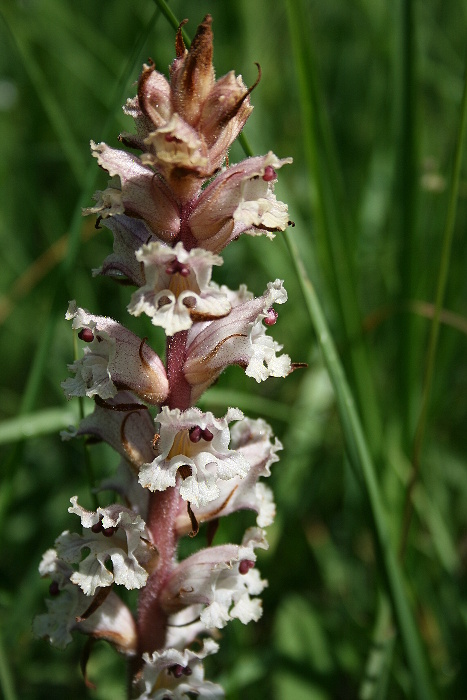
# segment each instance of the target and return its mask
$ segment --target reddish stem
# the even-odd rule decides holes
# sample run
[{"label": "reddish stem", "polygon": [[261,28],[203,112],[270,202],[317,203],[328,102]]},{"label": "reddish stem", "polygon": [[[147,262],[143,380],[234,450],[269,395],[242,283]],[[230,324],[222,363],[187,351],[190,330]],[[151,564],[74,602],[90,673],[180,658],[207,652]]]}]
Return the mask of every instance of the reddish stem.
[{"label": "reddish stem", "polygon": [[167,404],[171,409],[176,408],[183,410],[187,409],[190,405],[191,393],[191,388],[184,376],[183,369],[186,357],[186,346],[188,331],[181,331],[167,338],[167,375],[169,382],[169,388],[170,392],[167,400]]},{"label": "reddish stem", "polygon": [[[150,494],[147,519],[147,526],[159,555],[159,559],[156,570],[151,573],[145,586],[140,593],[138,607],[138,623],[139,653],[150,652],[164,648],[168,616],[161,607],[160,595],[164,585],[173,568],[177,542],[175,530],[175,519],[179,510],[180,496],[177,486],[161,492],[157,491]],[[191,389],[183,374],[183,367],[186,356],[187,331],[182,331],[167,338],[167,373],[170,391],[167,401],[169,408],[187,409],[190,405]]]},{"label": "reddish stem", "polygon": [[173,487],[161,492],[155,492],[150,495],[147,521],[147,525],[160,557],[156,569],[149,577],[146,585],[140,593],[138,605],[138,625],[139,653],[151,652],[164,647],[166,634],[167,616],[160,604],[160,594],[163,586],[172,569],[177,540],[174,529],[174,523],[177,512],[180,498],[178,489]]}]

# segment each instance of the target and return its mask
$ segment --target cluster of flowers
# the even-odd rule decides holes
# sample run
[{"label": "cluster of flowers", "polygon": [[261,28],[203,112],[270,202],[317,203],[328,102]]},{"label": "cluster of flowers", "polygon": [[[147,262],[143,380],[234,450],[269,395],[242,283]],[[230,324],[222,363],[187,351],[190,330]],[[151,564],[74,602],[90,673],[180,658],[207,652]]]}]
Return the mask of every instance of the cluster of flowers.
[{"label": "cluster of flowers", "polygon": [[[291,159],[278,159],[272,152],[226,168],[227,151],[251,114],[250,90],[232,71],[216,82],[212,65],[211,17],[204,18],[188,51],[179,28],[176,39],[176,57],[170,68],[170,82],[151,65],[144,65],[135,99],[129,99],[123,111],[135,119],[137,134],[122,134],[120,141],[140,152],[139,156],[101,144],[92,144],[93,155],[112,178],[108,188],[95,194],[96,205],[87,210],[114,234],[114,250],[95,273],[111,276],[136,286],[127,310],[134,315],[145,314],[167,334],[166,366],[146,342],[109,317],[94,316],[71,301],[67,315],[83,344],[83,356],[69,367],[73,376],[62,384],[67,397],[92,396],[96,409],[65,437],[80,435],[107,442],[122,456],[117,475],[101,485],[120,494],[122,502],[87,511],[72,497],[69,512],[81,518],[82,534],[65,531],[41,560],[40,575],[52,579],[46,614],[39,615],[34,622],[35,633],[63,649],[75,630],[109,642],[130,659],[133,676],[132,696],[141,700],[192,697],[221,698],[222,688],[204,679],[203,658],[217,651],[216,631],[235,617],[246,623],[261,616],[260,594],[266,585],[255,566],[257,548],[267,548],[264,529],[273,521],[275,509],[271,491],[259,478],[267,477],[281,447],[266,421],[245,419],[240,409],[230,408],[222,419],[193,405],[227,366],[237,364],[259,383],[271,375],[285,377],[294,369],[288,355],[277,355],[282,348],[265,333],[278,317],[274,306],[288,299],[280,279],[269,283],[263,295],[255,299],[243,284],[236,292],[211,281],[212,267],[223,264],[219,252],[242,233],[272,237],[288,225],[287,207],[273,193],[276,171]],[[256,511],[256,526],[247,530],[241,544],[211,545],[219,518],[241,509]],[[209,546],[182,560],[176,559],[179,538],[195,534],[204,522]],[[115,591],[116,586],[140,590],[136,618]],[[155,425],[147,405],[156,407]]]}]

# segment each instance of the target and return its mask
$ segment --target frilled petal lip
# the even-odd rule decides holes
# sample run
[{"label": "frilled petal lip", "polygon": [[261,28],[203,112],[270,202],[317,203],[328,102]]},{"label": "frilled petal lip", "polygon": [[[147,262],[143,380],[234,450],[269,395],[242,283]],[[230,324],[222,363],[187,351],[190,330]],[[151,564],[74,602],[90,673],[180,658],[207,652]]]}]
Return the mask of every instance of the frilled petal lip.
[{"label": "frilled petal lip", "polygon": [[[217,652],[219,646],[213,639],[204,639],[202,647],[198,652],[187,648],[181,650],[170,647],[152,654],[143,653],[143,665],[140,679],[138,684],[142,691],[136,700],[162,700],[167,699],[182,700],[194,696],[208,700],[221,700],[225,697],[221,687],[209,681],[204,681],[204,669],[201,661],[207,656]],[[182,670],[180,676],[176,677],[173,673],[174,667]],[[189,673],[183,674],[183,669],[189,669]]]},{"label": "frilled petal lip", "polygon": [[155,165],[162,170],[176,167],[202,175],[206,174],[206,168],[208,164],[207,150],[204,140],[200,139],[196,130],[190,126],[175,112],[167,123],[148,135],[144,142],[149,152],[143,154],[141,160],[143,164]]},{"label": "frilled petal lip", "polygon": [[[232,438],[231,447],[239,452],[246,458],[250,465],[249,473],[243,478],[238,477],[218,483],[219,495],[216,499],[201,507],[193,508],[193,514],[199,524],[228,515],[242,509],[254,510],[257,514],[257,525],[262,528],[266,527],[273,522],[275,514],[275,507],[272,492],[266,485],[257,480],[261,477],[270,477],[270,466],[279,460],[277,453],[282,449],[282,444],[278,439],[274,438],[271,427],[262,419],[253,420],[245,418],[234,425],[231,431]],[[176,530],[181,535],[189,533],[192,529],[193,525],[186,508],[181,503],[176,522]]]},{"label": "frilled petal lip", "polygon": [[[139,484],[152,491],[161,491],[178,484],[182,498],[196,506],[205,505],[219,496],[218,481],[232,478],[236,476],[245,477],[251,465],[240,453],[229,449],[230,435],[229,422],[243,419],[243,413],[237,409],[229,408],[224,418],[215,418],[211,412],[205,413],[194,407],[182,412],[178,409],[171,410],[164,406],[157,418],[160,425],[160,437],[157,445],[159,454],[151,463],[142,466],[139,473]],[[210,431],[213,438],[209,441],[202,439],[195,443],[190,440],[189,431],[195,427]]]},{"label": "frilled petal lip", "polygon": [[212,265],[222,265],[222,258],[200,248],[195,248],[187,252],[180,241],[173,249],[158,242],[153,242],[139,249],[136,254],[137,260],[144,265],[146,284],[133,293],[128,309],[131,314],[138,316],[143,312],[151,318],[153,325],[162,326],[170,337],[180,331],[189,329],[195,321],[204,321],[225,316],[231,310],[231,305],[226,294],[211,281]]},{"label": "frilled petal lip", "polygon": [[[70,499],[72,504],[68,512],[79,515],[83,528],[87,531],[81,535],[64,531],[56,541],[56,548],[59,557],[69,564],[78,564],[78,570],[74,571],[70,577],[71,582],[77,584],[86,595],[93,596],[98,588],[110,586],[114,582],[129,589],[141,588],[146,584],[148,573],[144,566],[150,562],[154,555],[154,550],[150,543],[150,536],[141,517],[123,506],[116,504],[103,508],[98,508],[95,512],[87,510],[78,505],[76,496]],[[106,566],[106,562],[110,559],[113,567],[111,572]],[[89,554],[83,559],[82,555],[83,549],[89,550]],[[100,523],[98,532],[91,530]],[[108,537],[103,534],[104,530],[108,531]]]}]

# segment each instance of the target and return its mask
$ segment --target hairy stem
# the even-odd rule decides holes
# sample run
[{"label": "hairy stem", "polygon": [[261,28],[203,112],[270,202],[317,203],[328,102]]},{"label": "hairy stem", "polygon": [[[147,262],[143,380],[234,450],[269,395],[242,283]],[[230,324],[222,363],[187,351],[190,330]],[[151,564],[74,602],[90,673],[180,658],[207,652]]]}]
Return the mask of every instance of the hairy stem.
[{"label": "hairy stem", "polygon": [[[161,592],[166,581],[172,570],[177,543],[174,524],[179,509],[180,497],[177,486],[161,492],[157,491],[150,494],[147,522],[147,526],[159,556],[157,567],[150,575],[146,585],[140,593],[138,608],[138,621],[139,653],[151,652],[164,647],[167,623],[167,615],[162,608],[160,601]],[[185,411],[190,405],[191,388],[184,376],[183,369],[186,353],[187,331],[182,331],[167,338],[167,373],[170,388],[167,404],[171,409],[178,408]]]}]

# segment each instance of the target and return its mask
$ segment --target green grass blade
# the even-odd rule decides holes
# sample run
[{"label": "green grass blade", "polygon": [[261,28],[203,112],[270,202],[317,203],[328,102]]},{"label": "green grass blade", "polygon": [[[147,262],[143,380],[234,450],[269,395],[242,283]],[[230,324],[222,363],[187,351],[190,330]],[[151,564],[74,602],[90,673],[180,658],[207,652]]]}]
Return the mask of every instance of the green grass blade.
[{"label": "green grass blade", "polygon": [[365,491],[371,511],[374,533],[380,554],[383,570],[406,657],[412,676],[414,696],[421,700],[433,700],[437,694],[430,677],[430,673],[421,641],[407,596],[403,574],[392,547],[387,519],[374,468],[352,395],[317,296],[304,268],[292,237],[287,235],[287,243],[300,280],[308,312],[317,336],[323,356],[334,390],[349,460],[359,480],[363,482]]},{"label": "green grass blade", "polygon": [[18,697],[16,693],[14,684],[4,649],[3,638],[0,630],[0,686],[2,690],[4,700],[18,700]]},{"label": "green grass blade", "polygon": [[359,700],[385,700],[387,697],[387,689],[389,672],[391,665],[391,659],[393,654],[395,641],[395,635],[392,626],[392,616],[390,604],[386,596],[380,596],[378,603],[378,610],[373,639],[373,644],[368,659],[365,671],[365,675],[359,691]]},{"label": "green grass blade", "polygon": [[0,425],[0,445],[15,442],[19,440],[32,438],[54,433],[71,425],[75,425],[78,419],[78,412],[72,402],[69,406],[47,409],[30,414],[3,421]]},{"label": "green grass blade", "polygon": [[351,374],[358,401],[358,406],[373,453],[378,453],[381,439],[381,427],[377,402],[367,349],[363,340],[361,319],[356,292],[357,286],[354,281],[355,273],[352,263],[353,256],[348,246],[346,230],[350,225],[342,189],[342,181],[328,120],[323,107],[325,101],[319,85],[315,58],[312,52],[313,39],[308,35],[309,27],[305,27],[303,18],[306,14],[302,0],[289,0],[287,4],[289,27],[297,71],[304,132],[304,146],[310,177],[314,187],[313,212],[316,219],[316,231],[322,259],[330,269],[331,287],[340,316],[340,323],[345,335],[349,353]]},{"label": "green grass blade", "polygon": [[[58,318],[62,316],[65,299],[63,294],[67,287],[79,250],[82,225],[82,209],[88,204],[98,173],[94,160],[89,158],[84,169],[84,176],[81,176],[82,186],[71,220],[67,252],[57,271],[53,286],[51,307],[41,332],[29,374],[26,382],[20,409],[18,413],[19,417],[23,417],[32,412],[41,386],[50,348],[53,341],[55,326]],[[130,75],[134,72],[135,63],[142,40],[151,30],[158,15],[157,11],[152,17],[145,30],[137,39],[133,50],[123,69],[121,79],[117,84],[113,102],[116,108],[109,115],[103,130],[103,139],[111,126],[114,112],[121,105]],[[15,466],[21,458],[24,442],[17,442],[4,463],[2,487],[0,491],[0,533],[2,530],[4,521],[13,496],[12,478]]]},{"label": "green grass blade", "polygon": [[427,353],[426,371],[424,380],[420,411],[415,432],[412,457],[413,472],[407,493],[400,554],[404,553],[413,510],[411,498],[413,488],[419,475],[421,455],[425,433],[431,390],[434,374],[441,318],[446,290],[458,201],[461,170],[467,126],[467,63],[465,67],[461,112],[454,159],[452,168],[447,213],[442,242],[440,264],[437,283],[434,314],[430,329]]},{"label": "green grass blade", "polygon": [[[413,0],[402,0],[398,5],[397,25],[399,30],[399,35],[395,53],[396,83],[396,163],[394,177],[394,190],[393,205],[390,216],[394,227],[394,234],[399,246],[399,258],[400,282],[399,303],[403,303],[414,298],[416,279],[419,274],[419,261],[417,255],[416,222],[418,171],[416,114],[415,55],[415,29]],[[411,314],[404,314],[401,320],[399,351],[400,398],[406,445],[410,444],[413,433],[417,394],[416,387],[418,364],[417,357],[420,346],[417,338],[415,320]]]},{"label": "green grass blade", "polygon": [[[177,18],[168,5],[164,0],[153,0],[161,12],[168,21],[170,25],[173,29],[177,30],[181,22]],[[182,30],[182,34],[184,42],[186,47],[189,48],[191,44],[191,42],[187,34],[183,28]]]},{"label": "green grass blade", "polygon": [[27,38],[25,28],[19,17],[4,6],[2,10],[4,21],[14,41],[26,71],[48,118],[55,131],[59,142],[68,160],[69,166],[77,182],[81,185],[83,174],[85,170],[85,158],[74,137],[66,114],[57,100],[50,85],[35,59]]}]

